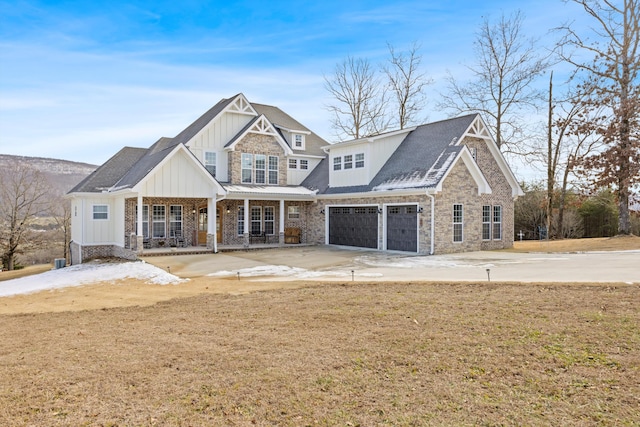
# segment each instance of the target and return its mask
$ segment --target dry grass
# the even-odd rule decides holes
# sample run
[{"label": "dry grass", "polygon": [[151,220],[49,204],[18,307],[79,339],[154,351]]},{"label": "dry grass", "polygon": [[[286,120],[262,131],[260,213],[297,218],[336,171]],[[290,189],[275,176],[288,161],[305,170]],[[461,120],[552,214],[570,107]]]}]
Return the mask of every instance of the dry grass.
[{"label": "dry grass", "polygon": [[599,285],[400,284],[312,285],[299,289],[272,290],[241,295],[208,294],[162,302],[152,306],[41,314],[2,315],[0,335],[0,425],[168,425],[185,426],[208,425],[362,425],[638,425],[640,402],[640,311],[637,285]]},{"label": "dry grass", "polygon": [[515,241],[514,248],[509,251],[522,252],[566,252],[608,251],[629,250],[640,250],[640,237],[631,235],[633,236],[619,236],[608,238],[570,239],[543,241],[530,240],[528,241]]}]

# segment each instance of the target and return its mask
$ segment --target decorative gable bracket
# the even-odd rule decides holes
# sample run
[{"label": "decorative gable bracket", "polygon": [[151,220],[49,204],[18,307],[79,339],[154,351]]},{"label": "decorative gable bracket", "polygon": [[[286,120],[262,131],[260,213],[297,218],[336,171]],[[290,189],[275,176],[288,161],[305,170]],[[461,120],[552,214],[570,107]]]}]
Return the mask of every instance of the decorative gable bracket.
[{"label": "decorative gable bracket", "polygon": [[225,111],[230,112],[248,115],[255,116],[258,114],[252,106],[244,96],[243,94],[239,94],[231,104],[226,107]]}]

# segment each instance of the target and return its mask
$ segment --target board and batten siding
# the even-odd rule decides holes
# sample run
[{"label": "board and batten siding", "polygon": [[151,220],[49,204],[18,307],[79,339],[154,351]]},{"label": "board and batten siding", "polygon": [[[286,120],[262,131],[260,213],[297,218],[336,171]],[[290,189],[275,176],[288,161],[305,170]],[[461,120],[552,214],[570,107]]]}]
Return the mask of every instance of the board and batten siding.
[{"label": "board and batten siding", "polygon": [[228,112],[213,120],[208,124],[186,144],[187,146],[197,159],[204,164],[204,153],[209,151],[216,152],[217,159],[216,172],[217,178],[221,181],[228,182],[228,158],[227,153],[223,147],[244,128],[254,117],[247,115]]},{"label": "board and batten siding", "polygon": [[164,164],[147,177],[139,186],[139,190],[142,195],[150,197],[174,197],[177,195],[184,198],[209,198],[215,196],[215,189],[212,187],[211,182],[203,172],[194,167],[193,160],[188,158],[188,154],[183,151],[178,151]]}]

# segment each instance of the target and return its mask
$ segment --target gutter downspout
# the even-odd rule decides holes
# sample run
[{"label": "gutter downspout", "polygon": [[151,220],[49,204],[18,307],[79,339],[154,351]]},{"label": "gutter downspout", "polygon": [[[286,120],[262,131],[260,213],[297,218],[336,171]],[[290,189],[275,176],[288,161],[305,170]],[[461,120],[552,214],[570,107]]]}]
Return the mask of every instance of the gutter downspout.
[{"label": "gutter downspout", "polygon": [[434,217],[435,209],[435,200],[433,195],[427,193],[427,195],[431,200],[431,206],[430,229],[430,255],[434,255],[434,249],[435,241],[434,243],[435,231],[435,215]]}]

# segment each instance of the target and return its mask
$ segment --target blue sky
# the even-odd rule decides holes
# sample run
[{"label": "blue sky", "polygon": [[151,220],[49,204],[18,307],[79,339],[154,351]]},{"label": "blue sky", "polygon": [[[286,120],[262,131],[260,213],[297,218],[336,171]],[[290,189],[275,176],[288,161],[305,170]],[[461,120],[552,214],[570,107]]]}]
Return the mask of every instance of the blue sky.
[{"label": "blue sky", "polygon": [[399,50],[407,49],[415,41],[422,45],[423,69],[435,82],[429,89],[430,101],[424,114],[425,120],[444,119],[444,113],[434,110],[439,91],[444,89],[443,77],[448,69],[464,78],[464,64],[472,64],[474,35],[483,17],[496,17],[519,9],[525,14],[525,32],[548,39],[547,30],[582,15],[575,5],[556,0],[417,1],[325,0],[317,2],[273,1],[121,1],[64,1],[0,0],[0,154],[52,157],[100,165],[124,146],[148,147],[160,137],[176,135],[220,99],[242,92],[252,101],[278,106],[330,142],[334,139],[325,105],[331,101],[324,88],[324,79],[346,55],[366,58],[374,64],[382,64],[388,55],[387,42]]}]

